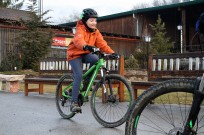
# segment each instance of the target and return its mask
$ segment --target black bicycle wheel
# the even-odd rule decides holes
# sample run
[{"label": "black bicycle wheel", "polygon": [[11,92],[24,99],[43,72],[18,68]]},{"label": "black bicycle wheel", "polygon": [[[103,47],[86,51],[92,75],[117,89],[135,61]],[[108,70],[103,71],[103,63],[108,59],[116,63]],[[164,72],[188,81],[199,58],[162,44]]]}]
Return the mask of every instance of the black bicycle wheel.
[{"label": "black bicycle wheel", "polygon": [[[133,104],[129,113],[129,117],[126,123],[126,127],[125,134],[128,135],[180,135],[179,132],[182,133],[183,130],[190,111],[193,99],[194,86],[195,80],[185,79],[174,79],[176,80],[171,80],[163,82],[157,85],[151,87],[140,96]],[[204,134],[204,109],[201,105],[201,109],[197,119],[196,125],[194,129],[197,134]]]},{"label": "black bicycle wheel", "polygon": [[66,88],[67,90],[65,91],[69,92],[71,88],[67,88],[68,84],[66,83],[70,82],[67,80],[71,78],[70,77],[69,75],[63,75],[58,82],[56,89],[55,100],[56,102],[56,106],[59,113],[63,118],[68,119],[72,118],[75,114],[76,113],[71,112],[70,109],[71,102],[71,98],[69,98],[62,96],[62,91],[60,91]]},{"label": "black bicycle wheel", "polygon": [[115,127],[119,126],[125,122],[128,116],[128,112],[130,109],[130,107],[133,102],[133,91],[131,86],[127,80],[121,76],[114,74],[110,74],[112,75],[107,75],[105,79],[105,86],[107,91],[105,92],[102,84],[102,80],[97,83],[92,93],[91,100],[91,108],[93,115],[98,122],[102,125],[106,127]]}]

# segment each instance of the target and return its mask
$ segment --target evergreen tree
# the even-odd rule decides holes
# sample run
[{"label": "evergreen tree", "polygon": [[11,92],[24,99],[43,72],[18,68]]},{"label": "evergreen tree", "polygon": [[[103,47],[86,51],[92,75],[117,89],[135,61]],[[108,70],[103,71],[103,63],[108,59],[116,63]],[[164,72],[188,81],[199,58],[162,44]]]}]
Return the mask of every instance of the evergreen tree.
[{"label": "evergreen tree", "polygon": [[158,18],[155,24],[154,25],[150,24],[151,28],[151,29],[153,33],[152,35],[153,35],[149,46],[151,53],[156,54],[167,54],[171,52],[171,48],[173,47],[173,42],[171,42],[169,37],[166,37],[166,31],[165,24],[160,17],[160,15],[158,15]]},{"label": "evergreen tree", "polygon": [[138,67],[142,69],[145,69],[147,66],[147,47],[145,43],[143,43],[145,42],[141,43],[139,47],[135,49],[134,54],[133,54],[138,63]]},{"label": "evergreen tree", "polygon": [[[166,31],[165,24],[160,17],[160,15],[158,15],[158,18],[155,24],[152,25],[150,24],[152,32],[151,42],[149,43],[148,44],[149,49],[148,47],[147,49],[147,44],[145,43],[144,42],[135,50],[134,54],[133,54],[138,63],[140,68],[146,68],[148,63],[147,64],[148,58],[148,56],[151,54],[167,54],[171,52],[171,48],[173,47],[173,42],[170,42],[170,38],[166,37]],[[148,51],[150,52],[147,52]]]},{"label": "evergreen tree", "polygon": [[7,7],[11,2],[12,1],[8,0],[5,2],[5,0],[0,0],[0,7]]},{"label": "evergreen tree", "polygon": [[47,21],[49,18],[42,20],[42,17],[50,11],[47,11],[45,12],[41,15],[36,15],[36,14],[35,10],[31,7],[30,8],[30,19],[28,20],[21,20],[21,24],[27,29],[23,31],[22,32],[17,39],[19,39],[19,43],[22,48],[22,56],[23,68],[25,69],[29,69],[38,70],[38,65],[40,58],[44,57],[48,52],[50,47],[52,37],[51,30],[48,26],[47,24],[48,22]]}]

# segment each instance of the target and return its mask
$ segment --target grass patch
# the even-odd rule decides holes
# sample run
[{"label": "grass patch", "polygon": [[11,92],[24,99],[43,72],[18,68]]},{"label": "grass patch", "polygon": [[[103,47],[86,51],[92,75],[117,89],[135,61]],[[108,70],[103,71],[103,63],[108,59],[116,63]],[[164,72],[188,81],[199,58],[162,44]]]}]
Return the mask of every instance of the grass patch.
[{"label": "grass patch", "polygon": [[8,71],[0,72],[0,74],[11,75],[20,75],[24,74],[30,76],[28,75],[34,76],[38,76],[39,74],[39,73],[32,70],[20,70],[16,71]]},{"label": "grass patch", "polygon": [[[56,85],[45,85],[44,83],[44,90],[43,88],[44,92],[45,93],[55,93],[56,89]],[[24,84],[22,81],[20,84],[20,91],[24,92],[25,88],[24,90]],[[29,84],[29,88],[38,88],[38,84]],[[2,84],[2,90],[6,90],[6,84],[4,81]]]}]

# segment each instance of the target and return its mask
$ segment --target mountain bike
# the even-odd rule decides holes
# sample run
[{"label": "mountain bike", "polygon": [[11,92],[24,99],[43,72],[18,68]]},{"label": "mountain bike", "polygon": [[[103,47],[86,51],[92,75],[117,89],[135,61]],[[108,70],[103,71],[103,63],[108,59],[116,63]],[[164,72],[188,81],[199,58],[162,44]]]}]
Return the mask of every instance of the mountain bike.
[{"label": "mountain bike", "polygon": [[128,135],[145,135],[149,134],[154,135],[162,134],[169,135],[189,135],[204,134],[204,107],[202,103],[204,95],[203,84],[204,86],[203,79],[199,77],[195,80],[187,79],[181,79],[169,80],[156,85],[151,87],[138,98],[133,104],[130,111],[129,117],[126,123],[126,127],[125,134]]},{"label": "mountain bike", "polygon": [[[93,53],[98,55],[99,59],[97,63],[90,68],[83,74],[83,78],[80,87],[80,93],[78,97],[79,105],[82,106],[87,99],[95,81],[96,83],[91,93],[90,104],[92,113],[95,118],[99,123],[105,127],[116,127],[122,125],[126,120],[128,116],[128,113],[133,102],[133,90],[130,84],[123,76],[116,74],[109,74],[108,68],[105,68],[105,58],[110,59],[114,57],[111,55],[101,53],[99,49],[95,49]],[[69,75],[63,75],[58,82],[56,89],[56,106],[59,113],[63,118],[68,119],[72,118],[76,113],[70,111],[72,86],[73,86],[73,80],[68,84],[70,77]],[[92,73],[89,84],[88,85],[86,91],[83,91],[83,82],[87,80],[87,76]],[[120,98],[119,94],[120,90],[124,91],[124,99]],[[99,79],[96,79],[97,75],[99,74]]]}]

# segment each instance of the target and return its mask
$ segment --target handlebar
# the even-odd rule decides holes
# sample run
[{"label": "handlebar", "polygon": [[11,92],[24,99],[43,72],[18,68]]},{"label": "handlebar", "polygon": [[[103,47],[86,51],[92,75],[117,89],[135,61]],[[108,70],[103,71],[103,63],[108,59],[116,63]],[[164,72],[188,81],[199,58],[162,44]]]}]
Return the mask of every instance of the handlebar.
[{"label": "handlebar", "polygon": [[99,48],[93,48],[93,49],[92,53],[95,54],[100,58],[114,59],[119,59],[120,57],[120,55],[115,56],[117,55],[115,55],[102,53]]}]

